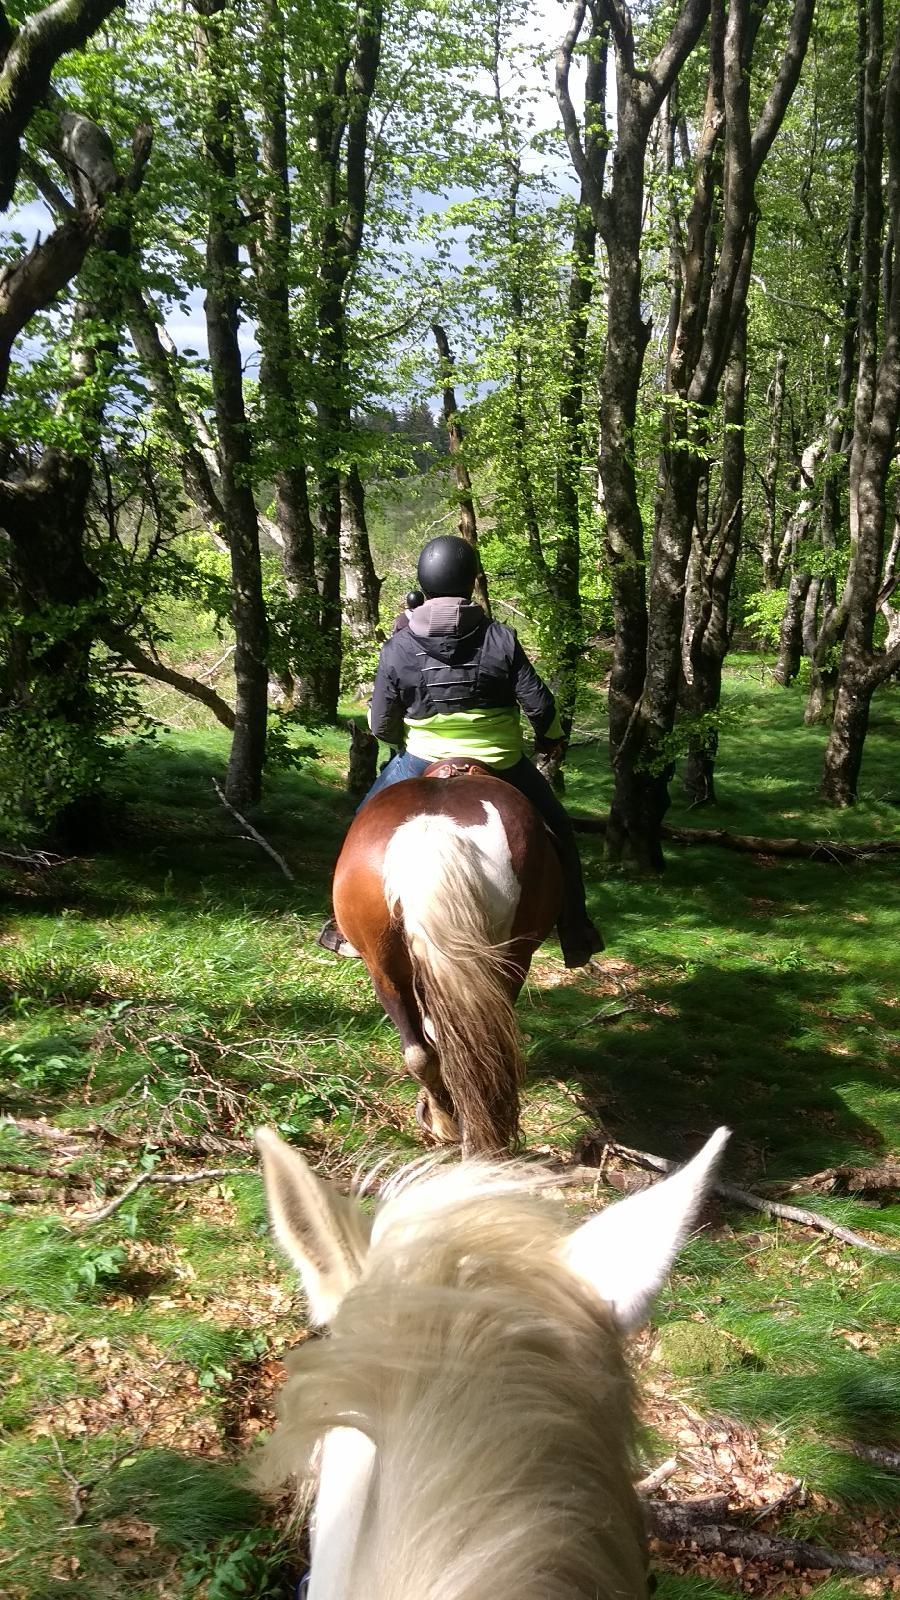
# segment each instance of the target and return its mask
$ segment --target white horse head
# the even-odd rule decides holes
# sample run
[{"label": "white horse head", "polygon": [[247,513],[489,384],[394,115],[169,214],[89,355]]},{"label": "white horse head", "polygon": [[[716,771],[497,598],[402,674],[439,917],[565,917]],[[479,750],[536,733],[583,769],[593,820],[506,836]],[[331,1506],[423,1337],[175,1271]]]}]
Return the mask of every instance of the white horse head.
[{"label": "white horse head", "polygon": [[694,1160],[669,1179],[599,1213],[575,1231],[543,1191],[559,1179],[505,1163],[420,1164],[390,1184],[373,1217],[312,1172],[303,1158],[268,1129],[257,1134],[275,1236],[299,1269],[314,1323],[329,1325],[331,1336],[296,1352],[281,1403],[279,1425],[265,1451],[262,1475],[273,1486],[294,1473],[316,1498],[310,1600],[634,1600],[646,1595],[646,1561],[640,1513],[632,1486],[632,1404],[620,1336],[640,1325],[708,1194],[728,1131],[720,1128]]}]

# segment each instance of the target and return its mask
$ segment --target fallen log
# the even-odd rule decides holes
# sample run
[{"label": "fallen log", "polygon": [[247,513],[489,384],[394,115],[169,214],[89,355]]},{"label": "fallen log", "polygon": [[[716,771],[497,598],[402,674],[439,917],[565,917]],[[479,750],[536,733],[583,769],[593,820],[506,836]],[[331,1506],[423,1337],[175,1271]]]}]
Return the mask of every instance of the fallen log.
[{"label": "fallen log", "polygon": [[[858,843],[830,840],[807,840],[794,837],[779,838],[736,834],[721,828],[690,828],[662,825],[661,836],[666,839],[687,845],[714,845],[741,853],[822,861],[838,864],[880,856],[900,855],[900,841],[867,841]],[[571,822],[575,831],[606,835],[609,819],[571,815]]]},{"label": "fallen log", "polygon": [[645,1504],[650,1535],[666,1544],[688,1544],[702,1552],[719,1552],[734,1558],[818,1571],[831,1570],[870,1576],[900,1570],[900,1555],[836,1551],[802,1540],[772,1537],[734,1524],[725,1524],[708,1520],[708,1506],[695,1511],[690,1502],[682,1503],[652,1501]]}]

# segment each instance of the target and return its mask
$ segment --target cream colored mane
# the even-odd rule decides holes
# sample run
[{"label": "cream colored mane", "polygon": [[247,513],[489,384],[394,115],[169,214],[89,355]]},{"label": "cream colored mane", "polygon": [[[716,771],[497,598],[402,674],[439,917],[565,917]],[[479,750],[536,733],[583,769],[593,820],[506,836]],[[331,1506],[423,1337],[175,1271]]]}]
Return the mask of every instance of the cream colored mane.
[{"label": "cream colored mane", "polygon": [[421,1171],[393,1186],[371,1225],[340,1196],[335,1253],[328,1259],[312,1239],[323,1226],[323,1186],[305,1169],[303,1194],[293,1189],[295,1154],[268,1133],[261,1142],[275,1231],[299,1261],[313,1306],[335,1304],[329,1338],[303,1346],[292,1358],[276,1430],[264,1453],[263,1475],[273,1485],[296,1473],[303,1491],[311,1492],[318,1446],[330,1429],[356,1429],[374,1444],[374,1466],[363,1480],[365,1501],[341,1583],[316,1587],[316,1545],[312,1594],[330,1600],[634,1600],[646,1595],[646,1566],[640,1514],[632,1486],[631,1393],[613,1313],[589,1280],[582,1260],[600,1216],[572,1235],[564,1210],[536,1189],[553,1181],[513,1167],[471,1163]]}]

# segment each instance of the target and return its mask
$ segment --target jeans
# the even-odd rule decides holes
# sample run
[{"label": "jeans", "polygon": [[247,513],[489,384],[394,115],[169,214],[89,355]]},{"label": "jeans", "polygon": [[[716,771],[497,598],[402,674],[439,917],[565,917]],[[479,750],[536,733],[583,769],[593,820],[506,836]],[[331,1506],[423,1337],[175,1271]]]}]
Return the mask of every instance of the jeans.
[{"label": "jeans", "polygon": [[[558,925],[561,942],[565,945],[567,933],[580,935],[590,921],[586,907],[584,882],[577,844],[571,820],[548,782],[528,758],[523,757],[514,765],[503,769],[491,768],[491,775],[510,783],[532,803],[549,827],[559,855],[563,876],[563,902]],[[358,809],[362,808],[373,795],[394,784],[421,775],[431,763],[420,757],[401,752],[393,756],[378,776]]]}]

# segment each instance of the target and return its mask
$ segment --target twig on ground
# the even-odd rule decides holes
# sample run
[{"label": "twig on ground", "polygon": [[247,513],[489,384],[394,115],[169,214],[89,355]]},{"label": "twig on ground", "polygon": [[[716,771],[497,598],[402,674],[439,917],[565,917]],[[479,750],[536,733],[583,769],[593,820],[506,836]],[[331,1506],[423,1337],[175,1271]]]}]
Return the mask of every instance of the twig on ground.
[{"label": "twig on ground", "polygon": [[554,1035],[554,1044],[570,1039],[576,1034],[595,1024],[604,1024],[616,1020],[625,1015],[652,1009],[649,1005],[641,1005],[637,1003],[629,1003],[613,1010],[601,1009],[565,1033]]},{"label": "twig on ground", "polygon": [[803,1489],[803,1483],[801,1479],[795,1479],[781,1495],[756,1510],[748,1519],[751,1527],[766,1519],[795,1499],[800,1495]]},{"label": "twig on ground", "polygon": [[[886,1246],[879,1245],[815,1212],[765,1199],[751,1192],[727,1183],[719,1182],[713,1186],[713,1192],[722,1198],[749,1209],[828,1234],[841,1242],[879,1255],[897,1256],[900,1252]],[[653,1154],[633,1149],[612,1141],[606,1141],[608,1152],[634,1165],[663,1174],[674,1171],[678,1164]],[[568,1169],[573,1182],[596,1182],[596,1169],[590,1166],[579,1166]]]},{"label": "twig on ground", "polygon": [[705,1510],[698,1515],[691,1503],[653,1502],[647,1504],[648,1527],[652,1536],[666,1543],[687,1543],[701,1551],[722,1553],[732,1557],[784,1566],[788,1564],[808,1570],[833,1570],[868,1575],[880,1574],[900,1565],[900,1556],[836,1551],[801,1540],[771,1537],[736,1525],[725,1525],[709,1519]]},{"label": "twig on ground", "polygon": [[289,882],[295,882],[294,875],[283,858],[227,799],[218,781],[213,779],[213,786],[218,798],[227,811],[246,829],[249,837],[261,847],[278,866]]},{"label": "twig on ground", "polygon": [[23,1163],[4,1161],[0,1161],[0,1171],[20,1176],[32,1177],[57,1182],[68,1182],[71,1175],[48,1168],[34,1166]]},{"label": "twig on ground", "polygon": [[181,1186],[207,1182],[214,1182],[227,1177],[246,1176],[253,1169],[245,1168],[211,1168],[192,1173],[168,1173],[146,1172],[140,1174],[130,1181],[122,1191],[103,1207],[72,1222],[71,1226],[78,1231],[105,1221],[146,1184],[170,1186]]},{"label": "twig on ground", "polygon": [[59,856],[52,852],[41,850],[36,850],[23,853],[14,853],[0,850],[0,859],[11,862],[12,864],[24,867],[28,870],[44,871],[67,864],[76,858]]},{"label": "twig on ground", "polygon": [[[830,840],[805,840],[794,837],[775,838],[735,834],[723,829],[685,828],[665,824],[661,829],[662,838],[687,845],[715,845],[742,853],[815,860],[840,864],[882,855],[900,855],[900,843],[890,840],[867,841],[858,843]],[[571,820],[575,831],[605,835],[609,826],[607,818],[572,816]]]},{"label": "twig on ground", "polygon": [[900,1451],[876,1446],[870,1446],[855,1443],[849,1446],[851,1453],[861,1459],[886,1471],[893,1473],[900,1473]]},{"label": "twig on ground", "polygon": [[637,1482],[635,1486],[636,1493],[640,1496],[647,1497],[653,1493],[677,1471],[677,1458],[673,1456],[666,1460]]},{"label": "twig on ground", "polygon": [[50,1430],[48,1436],[56,1454],[60,1471],[69,1488],[72,1508],[72,1526],[77,1526],[81,1521],[85,1512],[85,1498],[87,1486],[81,1483],[67,1467],[62,1452],[55,1434]]}]

